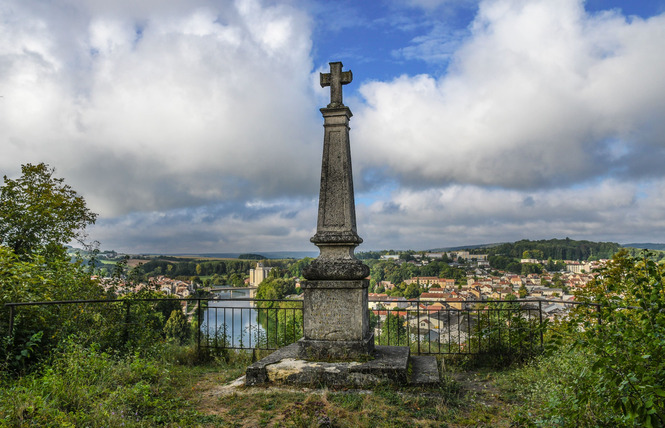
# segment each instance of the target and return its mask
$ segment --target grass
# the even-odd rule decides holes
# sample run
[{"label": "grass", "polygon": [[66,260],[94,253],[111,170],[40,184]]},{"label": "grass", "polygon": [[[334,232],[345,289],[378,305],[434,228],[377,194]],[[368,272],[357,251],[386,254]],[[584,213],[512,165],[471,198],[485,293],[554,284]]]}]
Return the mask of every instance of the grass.
[{"label": "grass", "polygon": [[254,389],[220,396],[208,404],[227,420],[230,426],[244,427],[257,426],[297,426],[308,427],[313,426],[360,427],[375,426],[379,427],[426,426],[442,426],[455,417],[456,407],[448,402],[448,397],[438,391],[431,391],[425,394],[416,391],[402,392],[392,389],[379,389],[371,391],[336,391],[332,390],[298,391],[289,390],[284,391]]},{"label": "grass", "polygon": [[245,353],[232,353],[223,358],[212,355],[202,361],[191,348],[160,344],[148,353],[127,355],[112,355],[68,341],[37,371],[17,379],[3,378],[0,393],[0,426],[32,426],[147,427],[157,426],[246,427],[413,427],[511,426],[516,420],[514,415],[521,415],[518,396],[504,393],[513,387],[507,383],[501,384],[496,381],[500,376],[494,371],[448,371],[438,388],[428,389],[409,387],[382,387],[369,390],[323,389],[225,388],[226,384],[242,375],[253,355]]}]

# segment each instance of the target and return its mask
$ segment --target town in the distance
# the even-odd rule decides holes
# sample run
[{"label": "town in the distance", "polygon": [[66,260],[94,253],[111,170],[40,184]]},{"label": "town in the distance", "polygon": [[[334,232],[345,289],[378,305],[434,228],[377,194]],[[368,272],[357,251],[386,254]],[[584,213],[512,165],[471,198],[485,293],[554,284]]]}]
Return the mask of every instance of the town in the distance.
[{"label": "town in the distance", "polygon": [[[565,309],[565,301],[573,301],[576,293],[596,277],[609,258],[621,250],[637,255],[649,247],[648,256],[657,260],[665,259],[664,246],[659,244],[633,244],[621,246],[617,243],[578,241],[567,238],[536,241],[527,240],[472,248],[420,251],[378,251],[358,252],[357,257],[370,267],[369,306],[374,310],[432,310],[477,308],[483,301],[523,299],[546,300],[545,313],[555,314]],[[148,289],[174,297],[203,296],[224,287],[248,288],[253,298],[264,281],[279,279],[282,284],[269,294],[271,298],[300,298],[301,270],[313,259],[307,258],[270,259],[258,254],[240,254],[237,258],[201,256],[128,255],[110,251],[96,253],[90,262],[96,264],[95,275],[108,291],[121,295]]]}]

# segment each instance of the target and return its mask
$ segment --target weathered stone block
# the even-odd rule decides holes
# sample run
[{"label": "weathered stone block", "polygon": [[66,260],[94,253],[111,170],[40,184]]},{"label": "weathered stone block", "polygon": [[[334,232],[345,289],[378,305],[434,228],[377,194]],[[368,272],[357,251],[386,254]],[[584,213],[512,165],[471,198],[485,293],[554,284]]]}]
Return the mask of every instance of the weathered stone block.
[{"label": "weathered stone block", "polygon": [[368,296],[367,291],[369,280],[325,280],[323,281],[307,281],[303,286],[304,290],[303,299],[304,337],[307,340],[346,341],[361,341],[367,338],[369,331]]}]

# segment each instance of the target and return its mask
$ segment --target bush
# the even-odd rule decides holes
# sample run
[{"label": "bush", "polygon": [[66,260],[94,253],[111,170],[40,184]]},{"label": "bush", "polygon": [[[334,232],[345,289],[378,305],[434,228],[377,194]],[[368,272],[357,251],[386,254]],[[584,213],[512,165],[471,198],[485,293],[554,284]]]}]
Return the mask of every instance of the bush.
[{"label": "bush", "polygon": [[175,353],[172,347],[153,347],[154,355],[145,358],[137,353],[124,355],[103,352],[98,345],[84,346],[78,337],[71,337],[61,342],[42,369],[15,380],[4,379],[0,393],[0,426],[88,426],[92,427],[149,426],[200,426],[202,422],[213,422],[220,424],[221,420],[198,414],[191,407],[182,393],[185,385],[197,378],[196,369],[184,370],[172,361],[173,355],[180,355],[187,351],[181,350]]},{"label": "bush", "polygon": [[[34,254],[20,258],[8,247],[0,246],[0,331],[8,332],[9,310],[3,304],[11,302],[30,302],[68,300],[74,296],[78,299],[97,299],[105,297],[103,291],[97,282],[91,279],[88,270],[80,263],[72,263],[67,255],[44,257],[38,254]],[[0,370],[24,370],[41,355],[44,355],[62,339],[73,332],[88,329],[91,314],[80,307],[50,306],[23,306],[15,310],[13,337],[0,346]],[[22,356],[21,364],[15,364]],[[30,352],[30,358],[23,354]]]},{"label": "bush", "polygon": [[633,258],[623,251],[616,255],[591,283],[578,296],[578,300],[589,304],[580,306],[573,311],[561,330],[553,334],[558,345],[550,355],[539,358],[522,370],[516,371],[511,375],[516,395],[528,400],[528,406],[538,411],[528,417],[545,425],[577,426],[658,427],[665,426],[665,302],[665,266],[655,264],[646,253],[640,258]]},{"label": "bush", "polygon": [[174,309],[171,313],[164,327],[164,332],[167,339],[177,344],[182,345],[188,341],[190,336],[190,328],[187,320],[181,309]]}]

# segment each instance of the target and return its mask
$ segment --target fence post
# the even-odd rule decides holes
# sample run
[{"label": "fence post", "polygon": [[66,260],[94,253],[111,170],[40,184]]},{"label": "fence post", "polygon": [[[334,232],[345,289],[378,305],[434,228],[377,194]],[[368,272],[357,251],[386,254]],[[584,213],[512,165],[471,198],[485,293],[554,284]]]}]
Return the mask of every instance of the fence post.
[{"label": "fence post", "polygon": [[542,301],[538,299],[539,307],[539,325],[540,337],[540,341],[541,349],[543,349],[543,326],[542,307]]},{"label": "fence post", "polygon": [[14,318],[14,306],[12,305],[13,306],[9,306],[9,320],[8,337],[10,337],[11,338],[13,334]]},{"label": "fence post", "polygon": [[421,350],[421,344],[420,325],[420,298],[417,302],[417,326],[418,346],[418,353],[420,356]]},{"label": "fence post", "polygon": [[197,299],[197,353],[200,359],[201,353],[201,327],[202,329],[201,322],[201,310],[202,312],[201,303],[201,298]]},{"label": "fence post", "polygon": [[129,332],[130,310],[130,304],[131,304],[129,300],[125,300],[124,305],[125,303],[125,318],[124,339],[124,344],[126,345],[128,341],[129,337]]}]

